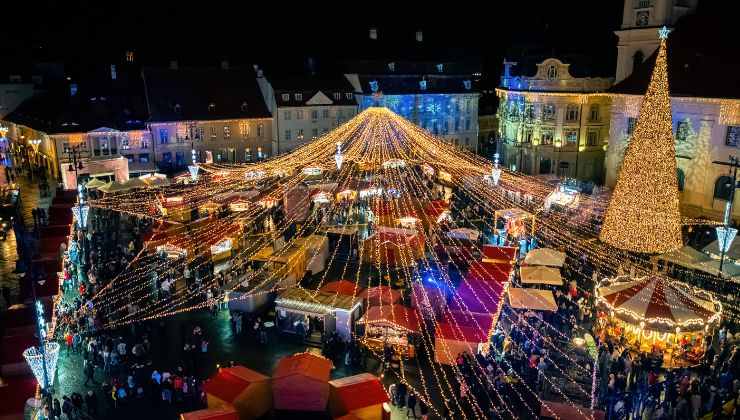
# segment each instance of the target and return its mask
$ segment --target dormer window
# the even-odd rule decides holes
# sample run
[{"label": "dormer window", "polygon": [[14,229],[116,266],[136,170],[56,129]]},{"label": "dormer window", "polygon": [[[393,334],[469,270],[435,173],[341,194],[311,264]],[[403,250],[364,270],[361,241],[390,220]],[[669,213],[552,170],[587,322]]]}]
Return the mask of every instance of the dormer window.
[{"label": "dormer window", "polygon": [[181,111],[181,106],[178,102],[177,104],[175,104],[173,108],[174,108],[174,112],[179,114]]},{"label": "dormer window", "polygon": [[440,63],[436,65],[436,68],[438,73],[442,73],[444,70],[444,65],[441,63]]},{"label": "dormer window", "polygon": [[294,97],[296,101],[301,101],[303,100],[302,93],[296,93],[295,92]]},{"label": "dormer window", "polygon": [[208,111],[210,112],[214,112],[215,110],[216,104],[214,103],[209,103],[208,107]]},{"label": "dormer window", "polygon": [[388,65],[387,65],[390,72],[395,72],[395,62],[389,62]]},{"label": "dormer window", "polygon": [[422,80],[418,82],[420,83],[419,84],[420,90],[425,91],[427,88],[427,82],[426,80]]},{"label": "dormer window", "polygon": [[241,111],[246,112],[248,108],[248,104],[245,100],[241,105]]},{"label": "dormer window", "polygon": [[353,94],[350,92],[349,92],[345,93],[345,95],[346,99],[350,99],[350,101],[353,97]]},{"label": "dormer window", "polygon": [[290,100],[290,95],[287,93],[285,93],[281,95],[282,97],[282,101],[287,102]]},{"label": "dormer window", "polygon": [[341,93],[339,92],[335,92],[333,95],[334,99],[336,100],[340,100],[341,98]]},{"label": "dormer window", "polygon": [[547,77],[549,80],[553,80],[557,78],[558,73],[557,71],[557,67],[554,65],[550,65],[548,68],[547,73]]}]

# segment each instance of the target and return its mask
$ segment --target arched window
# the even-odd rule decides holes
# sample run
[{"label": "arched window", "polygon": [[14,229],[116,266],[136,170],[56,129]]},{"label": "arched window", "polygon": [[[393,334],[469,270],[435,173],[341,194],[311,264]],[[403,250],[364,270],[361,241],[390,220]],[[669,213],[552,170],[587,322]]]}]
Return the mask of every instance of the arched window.
[{"label": "arched window", "polygon": [[679,192],[684,190],[685,182],[685,175],[682,169],[678,168],[677,169],[677,179]]},{"label": "arched window", "polygon": [[714,192],[714,198],[729,201],[732,194],[733,184],[732,178],[728,176],[721,176],[715,181]]},{"label": "arched window", "polygon": [[644,60],[644,55],[641,50],[637,50],[633,56],[633,73],[635,72],[640,65]]},{"label": "arched window", "polygon": [[547,75],[548,79],[553,80],[557,78],[557,67],[554,65],[550,65],[548,68],[548,70]]}]

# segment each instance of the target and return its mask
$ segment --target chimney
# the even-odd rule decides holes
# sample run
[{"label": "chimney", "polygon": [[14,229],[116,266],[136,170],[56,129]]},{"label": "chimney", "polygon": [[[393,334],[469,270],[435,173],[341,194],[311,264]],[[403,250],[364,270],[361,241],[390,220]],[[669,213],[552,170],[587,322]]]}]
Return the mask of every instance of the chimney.
[{"label": "chimney", "polygon": [[372,40],[377,40],[378,36],[378,32],[377,28],[373,27],[372,26],[369,30],[369,38]]},{"label": "chimney", "polygon": [[222,60],[221,63],[221,69],[224,70],[229,70],[229,61],[227,60]]},{"label": "chimney", "polygon": [[178,70],[178,61],[176,60],[171,60],[169,63],[169,69],[172,70]]},{"label": "chimney", "polygon": [[415,37],[417,42],[421,43],[422,41],[423,43],[423,32],[422,30],[418,30],[416,31],[416,35]]}]

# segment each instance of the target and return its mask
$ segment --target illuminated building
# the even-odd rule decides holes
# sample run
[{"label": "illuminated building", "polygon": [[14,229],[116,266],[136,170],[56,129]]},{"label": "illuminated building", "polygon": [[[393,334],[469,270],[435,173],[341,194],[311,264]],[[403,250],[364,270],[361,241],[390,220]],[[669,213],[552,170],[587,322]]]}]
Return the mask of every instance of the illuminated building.
[{"label": "illuminated building", "polygon": [[632,73],[643,61],[657,50],[659,44],[655,34],[656,28],[664,25],[671,29],[679,19],[696,8],[698,0],[624,0],[623,18],[620,30],[614,32],[619,37],[616,76],[616,83],[620,82]]},{"label": "illuminated building", "polygon": [[376,106],[386,107],[423,128],[432,134],[445,139],[450,143],[473,152],[478,151],[478,101],[480,96],[475,87],[473,71],[455,63],[413,62],[394,62],[363,62],[357,65],[361,72],[345,74],[357,94],[360,111]]},{"label": "illuminated building", "polygon": [[536,64],[534,76],[514,75],[511,70],[518,63],[505,61],[500,87],[496,89],[500,101],[498,109],[499,134],[502,144],[503,163],[507,168],[529,174],[556,175],[603,183],[604,149],[609,131],[609,120],[610,102],[608,98],[591,96],[590,93],[604,91],[611,86],[612,78],[574,77],[569,65],[555,58],[548,58]]},{"label": "illuminated building", "polygon": [[355,116],[357,112],[357,105],[353,88],[343,76],[325,77],[310,75],[291,77],[263,77],[262,70],[258,70],[258,83],[273,117],[273,149],[276,154],[292,150],[325,134]]},{"label": "illuminated building", "polygon": [[[678,169],[677,173],[682,215],[689,217],[707,216],[721,221],[725,205],[731,194],[732,174],[729,167],[712,163],[716,161],[727,161],[728,156],[737,155],[740,139],[740,79],[735,68],[726,64],[726,57],[717,52],[732,51],[734,40],[724,38],[716,17],[709,12],[698,11],[678,21],[667,42],[668,52],[667,66],[672,108],[672,125]],[[607,153],[606,184],[613,187],[622,165],[623,156],[633,130],[655,59],[655,53],[631,75],[609,90],[613,104],[610,126],[610,143]],[[732,213],[736,218],[740,213],[737,197]],[[657,31],[653,27],[652,32],[657,44]]]},{"label": "illuminated building", "polygon": [[255,73],[250,69],[229,68],[228,63],[224,62],[221,68],[203,69],[178,68],[174,61],[168,69],[145,68],[143,72],[150,118],[148,126],[156,154],[156,164],[161,169],[185,169],[192,161],[192,150],[196,151],[198,161],[231,162],[247,162],[264,159],[272,155],[272,117],[258,86]]}]

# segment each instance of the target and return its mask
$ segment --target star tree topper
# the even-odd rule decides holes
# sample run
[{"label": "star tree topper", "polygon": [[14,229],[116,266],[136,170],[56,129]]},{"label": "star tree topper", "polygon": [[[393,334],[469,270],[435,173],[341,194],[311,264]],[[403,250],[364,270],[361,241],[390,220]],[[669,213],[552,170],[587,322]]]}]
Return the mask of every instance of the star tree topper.
[{"label": "star tree topper", "polygon": [[664,40],[666,40],[668,37],[671,31],[670,29],[665,26],[664,26],[658,30],[658,35],[659,39]]}]

